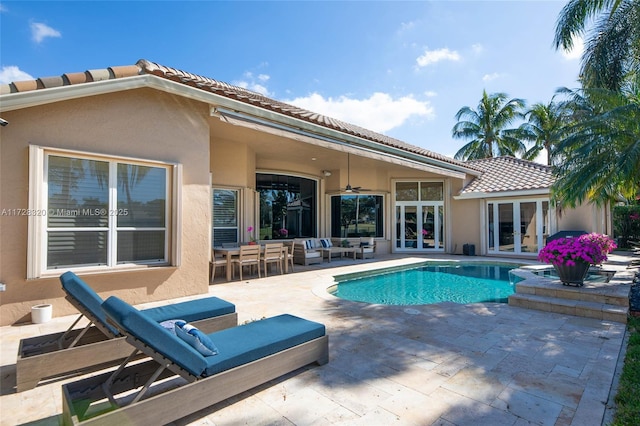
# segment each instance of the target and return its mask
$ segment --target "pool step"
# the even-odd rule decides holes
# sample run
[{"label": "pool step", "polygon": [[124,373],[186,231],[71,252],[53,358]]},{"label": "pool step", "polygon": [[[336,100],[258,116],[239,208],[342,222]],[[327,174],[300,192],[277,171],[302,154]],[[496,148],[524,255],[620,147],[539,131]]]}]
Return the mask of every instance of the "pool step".
[{"label": "pool step", "polygon": [[629,305],[629,287],[587,285],[580,287],[564,286],[556,280],[527,280],[516,284],[516,292],[509,297],[509,305],[531,309],[618,322],[626,324]]}]

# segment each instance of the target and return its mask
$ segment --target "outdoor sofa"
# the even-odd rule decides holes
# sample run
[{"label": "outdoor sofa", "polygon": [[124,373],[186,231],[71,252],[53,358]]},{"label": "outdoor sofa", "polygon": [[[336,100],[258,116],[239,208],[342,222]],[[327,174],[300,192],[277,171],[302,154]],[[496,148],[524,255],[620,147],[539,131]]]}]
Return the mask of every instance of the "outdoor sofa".
[{"label": "outdoor sofa", "polygon": [[[138,310],[115,296],[111,296],[101,305],[109,319],[126,337],[126,341],[135,348],[128,359],[116,370],[62,385],[63,423],[70,424],[111,425],[120,423],[145,425],[169,423],[312,363],[322,365],[328,362],[328,338],[323,324],[284,314],[198,337],[201,345],[208,341],[207,347],[215,346],[215,353],[205,356],[192,341],[188,343],[175,328],[175,334],[152,319],[144,312]],[[149,361],[128,365],[130,358],[134,358],[139,351],[151,357]]]},{"label": "outdoor sofa", "polygon": [[[33,388],[44,379],[58,378],[79,371],[92,371],[119,363],[130,354],[130,348],[118,330],[108,323],[105,315],[101,308],[103,300],[90,286],[74,273],[69,271],[59,277],[67,299],[81,314],[65,332],[44,335],[22,339],[19,345],[16,367],[16,388],[18,393]],[[216,297],[208,297],[200,299],[167,305],[144,310],[145,315],[157,322],[178,318],[195,323],[205,332],[213,332],[238,325],[235,305]],[[84,328],[74,328],[83,316],[90,321]]]},{"label": "outdoor sofa", "polygon": [[296,264],[307,265],[321,263],[323,262],[323,253],[321,247],[322,247],[318,239],[293,239],[293,262]]},{"label": "outdoor sofa", "polygon": [[358,237],[356,238],[339,239],[335,238],[317,238],[293,239],[294,251],[294,263],[306,265],[321,263],[325,257],[330,261],[332,257],[347,255],[355,259],[358,258],[363,259],[375,257],[375,239],[372,237]]}]

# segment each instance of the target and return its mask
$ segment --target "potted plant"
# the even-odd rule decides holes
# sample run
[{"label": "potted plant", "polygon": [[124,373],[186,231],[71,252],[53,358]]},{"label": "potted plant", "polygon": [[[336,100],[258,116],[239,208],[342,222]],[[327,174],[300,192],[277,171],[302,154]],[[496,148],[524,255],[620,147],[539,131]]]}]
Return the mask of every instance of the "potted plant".
[{"label": "potted plant", "polygon": [[249,232],[249,238],[250,240],[248,244],[251,245],[256,245],[257,243],[255,238],[253,235],[253,230],[254,230],[253,226],[249,226],[247,229],[248,234]]},{"label": "potted plant", "polygon": [[607,259],[607,254],[617,247],[612,239],[605,235],[594,233],[574,237],[558,238],[546,244],[544,248],[540,251],[538,258],[543,262],[552,264],[563,284],[579,286],[583,285],[590,266],[600,264]]}]

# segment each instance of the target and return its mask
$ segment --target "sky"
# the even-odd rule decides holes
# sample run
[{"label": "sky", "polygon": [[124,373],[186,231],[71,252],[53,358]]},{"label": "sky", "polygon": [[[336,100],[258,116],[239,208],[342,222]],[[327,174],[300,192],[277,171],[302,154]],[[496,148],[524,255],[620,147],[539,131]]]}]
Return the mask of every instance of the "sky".
[{"label": "sky", "polygon": [[578,88],[581,42],[570,52],[555,51],[552,44],[556,21],[565,1],[144,1],[0,1],[0,84],[136,63],[140,58],[253,90],[269,97],[354,124],[451,157],[466,143],[450,136],[457,111],[466,105],[475,110],[484,90],[526,100],[527,104],[548,103],[559,87]]}]

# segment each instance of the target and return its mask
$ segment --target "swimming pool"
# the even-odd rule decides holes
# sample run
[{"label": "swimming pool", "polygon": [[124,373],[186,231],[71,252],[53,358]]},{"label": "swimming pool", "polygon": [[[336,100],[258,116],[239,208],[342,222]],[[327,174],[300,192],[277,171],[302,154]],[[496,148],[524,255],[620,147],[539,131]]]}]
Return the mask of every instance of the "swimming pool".
[{"label": "swimming pool", "polygon": [[468,303],[491,302],[507,303],[509,295],[515,292],[515,283],[510,282],[509,270],[521,267],[519,264],[468,262],[444,263],[426,262],[409,266],[384,269],[362,273],[336,276],[337,284],[329,288],[328,292],[337,297],[353,301],[392,305],[413,305],[437,303],[447,301],[464,304]]}]

